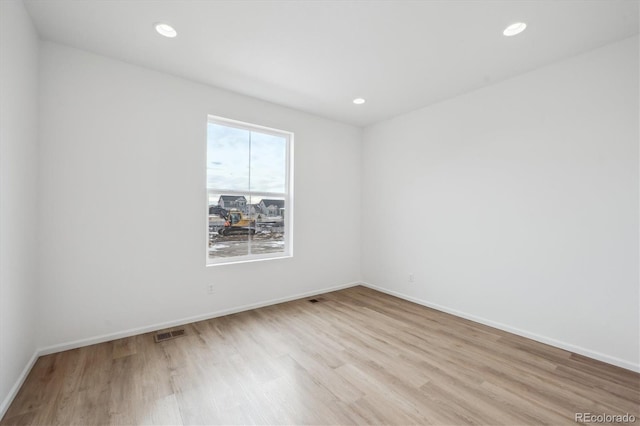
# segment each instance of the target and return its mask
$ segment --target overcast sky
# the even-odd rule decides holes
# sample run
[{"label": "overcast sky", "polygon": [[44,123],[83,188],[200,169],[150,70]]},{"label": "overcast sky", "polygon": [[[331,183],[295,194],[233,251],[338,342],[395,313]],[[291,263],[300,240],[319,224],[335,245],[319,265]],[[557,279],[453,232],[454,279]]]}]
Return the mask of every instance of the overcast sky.
[{"label": "overcast sky", "polygon": [[286,142],[286,138],[209,123],[208,128],[207,153],[207,183],[209,189],[225,190],[271,192],[285,192]]}]

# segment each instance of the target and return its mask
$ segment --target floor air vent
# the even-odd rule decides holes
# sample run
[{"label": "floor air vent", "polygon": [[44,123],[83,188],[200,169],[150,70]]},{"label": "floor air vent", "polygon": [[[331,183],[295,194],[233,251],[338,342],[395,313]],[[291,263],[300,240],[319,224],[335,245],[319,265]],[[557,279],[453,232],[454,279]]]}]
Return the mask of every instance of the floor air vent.
[{"label": "floor air vent", "polygon": [[185,335],[185,330],[183,329],[180,329],[176,330],[165,332],[156,333],[154,336],[154,339],[156,343],[168,340],[179,337]]}]

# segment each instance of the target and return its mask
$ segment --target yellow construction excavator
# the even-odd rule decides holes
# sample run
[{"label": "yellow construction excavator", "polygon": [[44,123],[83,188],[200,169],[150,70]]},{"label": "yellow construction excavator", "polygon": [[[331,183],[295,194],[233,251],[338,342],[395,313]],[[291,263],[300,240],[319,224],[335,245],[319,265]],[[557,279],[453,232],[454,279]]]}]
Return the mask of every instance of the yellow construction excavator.
[{"label": "yellow construction excavator", "polygon": [[216,206],[211,206],[209,213],[211,215],[217,215],[225,221],[223,226],[218,230],[218,234],[222,236],[239,235],[253,235],[256,231],[256,221],[252,219],[244,217],[243,213],[240,211],[235,209],[229,210]]}]

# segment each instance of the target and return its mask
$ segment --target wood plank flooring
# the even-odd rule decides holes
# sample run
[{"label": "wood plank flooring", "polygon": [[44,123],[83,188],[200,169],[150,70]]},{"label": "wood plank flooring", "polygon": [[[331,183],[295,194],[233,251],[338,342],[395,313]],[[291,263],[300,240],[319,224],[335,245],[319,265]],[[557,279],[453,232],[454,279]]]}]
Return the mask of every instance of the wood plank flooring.
[{"label": "wood plank flooring", "polygon": [[640,424],[640,375],[635,373],[440,312],[362,287],[356,287],[322,295],[319,304],[300,300],[186,325],[187,336],[155,344],[151,333],[40,357],[0,424],[76,425],[113,424],[430,424],[450,425],[473,424],[574,424],[574,413],[633,414]]}]

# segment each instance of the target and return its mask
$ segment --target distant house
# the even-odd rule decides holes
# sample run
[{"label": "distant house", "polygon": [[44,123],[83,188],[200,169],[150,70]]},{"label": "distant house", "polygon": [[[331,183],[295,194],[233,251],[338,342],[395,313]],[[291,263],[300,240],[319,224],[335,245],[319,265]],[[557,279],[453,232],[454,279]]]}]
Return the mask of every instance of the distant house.
[{"label": "distant house", "polygon": [[284,200],[262,199],[259,206],[263,214],[270,216],[284,216]]},{"label": "distant house", "polygon": [[247,213],[247,199],[243,196],[239,196],[221,195],[218,201],[218,205],[222,208],[227,209],[225,210],[236,209],[242,211],[243,213]]},{"label": "distant house", "polygon": [[263,214],[260,204],[249,204],[247,208],[248,214],[253,215]]}]

